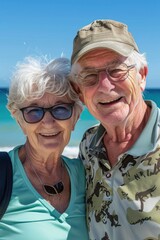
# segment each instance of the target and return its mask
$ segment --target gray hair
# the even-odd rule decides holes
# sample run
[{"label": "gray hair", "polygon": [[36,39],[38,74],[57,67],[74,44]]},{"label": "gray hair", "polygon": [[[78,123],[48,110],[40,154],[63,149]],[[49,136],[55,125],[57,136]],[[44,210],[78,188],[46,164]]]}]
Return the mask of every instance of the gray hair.
[{"label": "gray hair", "polygon": [[74,107],[77,119],[82,110],[82,105],[80,100],[78,96],[71,85],[69,80],[70,68],[70,61],[66,58],[59,58],[49,61],[45,57],[40,58],[26,57],[23,62],[17,64],[16,69],[12,76],[11,83],[9,90],[8,101],[7,107],[11,113],[14,118],[19,119],[19,110],[20,106],[26,101],[32,101],[36,99],[40,99],[46,93],[50,93],[60,97],[67,96],[71,101],[75,102]]},{"label": "gray hair", "polygon": [[136,66],[134,67],[136,67],[138,71],[142,68],[145,67],[149,66],[148,65],[146,57],[144,53],[142,54],[139,53],[135,51],[133,51],[127,59],[130,63],[135,64],[136,62]]}]

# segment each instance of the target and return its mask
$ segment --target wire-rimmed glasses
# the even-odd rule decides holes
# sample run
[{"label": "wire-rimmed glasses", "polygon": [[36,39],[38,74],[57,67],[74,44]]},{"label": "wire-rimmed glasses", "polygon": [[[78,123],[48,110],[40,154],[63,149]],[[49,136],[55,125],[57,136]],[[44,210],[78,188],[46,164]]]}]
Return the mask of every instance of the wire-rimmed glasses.
[{"label": "wire-rimmed glasses", "polygon": [[135,64],[128,66],[124,63],[113,66],[108,66],[101,68],[90,68],[83,70],[78,74],[76,76],[78,83],[85,87],[88,87],[93,86],[97,84],[99,80],[99,73],[105,71],[109,80],[114,82],[123,81],[128,77],[129,73],[130,70],[134,68],[136,64]]}]

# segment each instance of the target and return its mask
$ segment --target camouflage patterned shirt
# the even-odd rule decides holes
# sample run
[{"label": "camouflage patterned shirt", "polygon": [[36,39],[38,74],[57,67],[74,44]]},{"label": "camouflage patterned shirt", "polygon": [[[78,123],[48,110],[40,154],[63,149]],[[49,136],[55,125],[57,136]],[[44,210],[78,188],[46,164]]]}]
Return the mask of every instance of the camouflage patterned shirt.
[{"label": "camouflage patterned shirt", "polygon": [[95,126],[86,131],[80,145],[80,156],[84,163],[86,169],[87,189],[87,216],[90,238],[92,240],[160,240],[160,111],[154,102],[147,102],[147,104],[151,106],[152,110],[149,120],[139,138],[130,150],[119,156],[117,164],[115,166],[111,167],[107,158],[107,154],[102,141],[105,131],[102,125]]}]

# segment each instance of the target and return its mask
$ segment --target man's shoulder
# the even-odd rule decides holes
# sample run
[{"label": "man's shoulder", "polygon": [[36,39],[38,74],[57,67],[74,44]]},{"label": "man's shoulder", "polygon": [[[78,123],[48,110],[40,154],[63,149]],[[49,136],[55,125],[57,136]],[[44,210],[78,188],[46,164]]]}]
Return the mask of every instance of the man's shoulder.
[{"label": "man's shoulder", "polygon": [[84,132],[83,137],[81,141],[83,141],[87,139],[89,140],[90,139],[96,134],[99,127],[99,124],[98,124],[96,125],[95,125],[89,128]]},{"label": "man's shoulder", "polygon": [[86,154],[87,151],[89,155],[90,150],[95,148],[95,146],[98,147],[101,145],[101,140],[105,132],[105,131],[104,127],[100,124],[96,124],[98,125],[93,126],[86,130],[81,141],[79,146],[80,152]]}]

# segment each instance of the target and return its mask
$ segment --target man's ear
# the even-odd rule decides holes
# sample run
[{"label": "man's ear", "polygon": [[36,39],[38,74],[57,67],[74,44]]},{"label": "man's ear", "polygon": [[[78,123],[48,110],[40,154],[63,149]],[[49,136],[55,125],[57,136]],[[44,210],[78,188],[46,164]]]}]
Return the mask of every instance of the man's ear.
[{"label": "man's ear", "polygon": [[84,99],[81,89],[79,87],[79,94],[78,92],[79,98],[84,105]]},{"label": "man's ear", "polygon": [[148,68],[146,67],[144,67],[140,69],[139,73],[141,76],[140,82],[139,82],[142,93],[145,89],[146,85],[146,77],[148,73]]},{"label": "man's ear", "polygon": [[79,95],[79,99],[83,102],[81,103],[84,103],[83,95],[81,90],[78,84],[72,82],[71,84],[76,93]]}]

